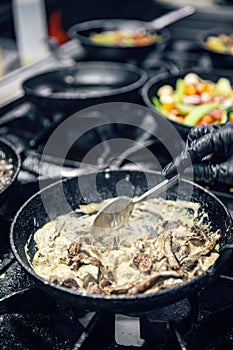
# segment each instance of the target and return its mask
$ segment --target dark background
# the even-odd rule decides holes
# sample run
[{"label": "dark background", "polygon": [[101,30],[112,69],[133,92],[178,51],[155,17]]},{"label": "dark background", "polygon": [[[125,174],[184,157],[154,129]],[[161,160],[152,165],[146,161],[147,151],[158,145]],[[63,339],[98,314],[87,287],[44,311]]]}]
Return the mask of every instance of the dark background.
[{"label": "dark background", "polygon": [[[61,44],[69,39],[66,33],[69,28],[74,24],[89,20],[101,18],[129,18],[149,21],[156,18],[161,15],[177,8],[178,0],[174,1],[138,0],[44,0],[45,3],[49,35],[58,39],[58,42]],[[214,5],[200,6],[201,2],[193,1],[193,5],[197,7],[197,13],[170,26],[173,37],[184,40],[195,40],[201,31],[224,26],[228,26],[232,28],[233,8],[233,0],[218,0],[213,1]],[[15,39],[15,34],[12,13],[12,4],[13,0],[0,0],[0,37],[4,38]],[[55,26],[51,24],[51,18],[54,13],[58,13],[60,18],[59,28],[60,32],[57,35],[57,28],[51,32],[50,28]],[[181,1],[180,4],[186,3]]]},{"label": "dark background", "polygon": [[[72,25],[79,22],[99,18],[135,18],[145,20],[150,20],[167,11],[162,6],[151,0],[80,0],[46,0],[45,3],[47,15],[47,20],[49,21],[51,14],[55,11],[59,11],[62,15],[62,26],[65,31]],[[0,32],[2,37],[15,38],[15,37],[11,7],[12,7],[12,1],[6,0],[1,0],[0,9]]]}]

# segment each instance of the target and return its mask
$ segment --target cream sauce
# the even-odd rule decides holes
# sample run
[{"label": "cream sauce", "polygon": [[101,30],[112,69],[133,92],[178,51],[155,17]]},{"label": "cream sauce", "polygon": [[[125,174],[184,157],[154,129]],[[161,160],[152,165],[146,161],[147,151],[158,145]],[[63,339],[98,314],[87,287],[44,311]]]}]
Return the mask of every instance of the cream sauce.
[{"label": "cream sauce", "polygon": [[[140,283],[140,291],[150,293],[162,288],[170,288],[188,281],[203,273],[215,262],[219,255],[217,243],[221,236],[216,232],[212,232],[210,226],[203,223],[203,219],[207,214],[198,215],[200,204],[183,201],[174,201],[155,198],[136,204],[128,225],[117,230],[113,230],[103,233],[103,237],[95,237],[90,228],[97,211],[112,199],[105,200],[101,203],[93,203],[86,205],[82,205],[73,213],[60,216],[55,220],[49,222],[35,232],[34,239],[37,250],[31,262],[33,269],[39,276],[56,284],[69,287],[82,293],[94,293],[106,295],[119,294],[137,294],[137,287]],[[143,285],[144,281],[148,282]]]}]

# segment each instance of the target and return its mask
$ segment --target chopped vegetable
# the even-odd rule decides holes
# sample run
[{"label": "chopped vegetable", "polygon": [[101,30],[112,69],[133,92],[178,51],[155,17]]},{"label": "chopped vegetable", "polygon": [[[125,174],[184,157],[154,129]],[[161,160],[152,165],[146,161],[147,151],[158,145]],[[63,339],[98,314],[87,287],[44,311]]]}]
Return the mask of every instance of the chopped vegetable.
[{"label": "chopped vegetable", "polygon": [[232,122],[233,122],[233,112],[231,112],[229,116],[229,121]]},{"label": "chopped vegetable", "polygon": [[195,73],[188,73],[183,79],[179,78],[176,81],[175,88],[169,85],[165,85],[160,87],[157,93],[157,96],[153,96],[151,100],[155,108],[171,120],[192,127],[192,126],[201,125],[218,124],[227,122],[231,115],[233,100],[233,89],[230,80],[224,77],[220,77],[216,83],[212,81],[202,79],[200,76]]},{"label": "chopped vegetable", "polygon": [[215,108],[219,106],[219,103],[215,103],[217,102],[213,103],[210,103],[201,105],[194,107],[193,108],[190,112],[184,119],[184,124],[191,126],[195,126],[199,122],[201,118],[210,112]]},{"label": "chopped vegetable", "polygon": [[191,84],[195,84],[195,85],[199,83],[200,79],[198,75],[195,73],[188,73],[184,78],[184,80],[185,84],[189,85]]},{"label": "chopped vegetable", "polygon": [[162,35],[156,34],[151,34],[142,32],[144,31],[139,30],[131,31],[116,30],[114,31],[107,31],[99,33],[91,33],[90,35],[90,39],[95,43],[100,45],[111,46],[120,46],[124,47],[141,46],[147,46],[152,44],[160,40],[161,36]]},{"label": "chopped vegetable", "polygon": [[158,96],[167,95],[172,95],[173,93],[173,87],[169,85],[166,85],[162,86],[162,87],[158,89],[157,94]]},{"label": "chopped vegetable", "polygon": [[219,79],[216,84],[216,93],[219,95],[228,96],[232,96],[232,87],[230,81],[227,79],[222,77],[222,78]]},{"label": "chopped vegetable", "polygon": [[205,44],[208,49],[224,54],[233,54],[233,34],[226,34],[222,33],[224,34],[214,35],[210,36],[206,39]]},{"label": "chopped vegetable", "polygon": [[184,80],[180,79],[177,79],[176,84],[176,100],[179,101],[177,102],[182,101],[183,95],[184,97],[184,93],[185,85]]},{"label": "chopped vegetable", "polygon": [[160,111],[161,111],[161,104],[158,98],[154,96],[152,98],[152,102],[157,110]]}]

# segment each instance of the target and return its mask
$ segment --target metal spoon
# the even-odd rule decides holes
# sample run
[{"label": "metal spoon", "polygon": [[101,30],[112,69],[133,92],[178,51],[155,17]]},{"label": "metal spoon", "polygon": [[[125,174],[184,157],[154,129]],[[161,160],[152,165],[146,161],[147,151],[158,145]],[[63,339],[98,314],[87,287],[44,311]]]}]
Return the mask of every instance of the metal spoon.
[{"label": "metal spoon", "polygon": [[118,197],[101,209],[97,214],[93,222],[92,226],[98,228],[117,228],[128,223],[131,214],[133,210],[135,204],[140,202],[148,197],[153,194],[153,195],[158,194],[174,185],[179,180],[179,175],[176,175],[169,179],[165,179],[162,183],[160,183],[144,193],[140,197],[131,199],[131,198],[124,196]]},{"label": "metal spoon", "polygon": [[120,196],[115,198],[108,204],[101,209],[97,214],[92,224],[93,229],[96,233],[100,233],[101,229],[108,228],[117,228],[123,225],[128,224],[129,219],[132,212],[135,204],[143,200],[152,195],[157,195],[163,191],[171,187],[178,182],[180,176],[186,168],[190,167],[191,163],[192,146],[186,145],[185,149],[170,163],[163,169],[163,173],[167,174],[166,170],[173,164],[173,168],[177,168],[177,173],[170,172],[170,176],[162,182],[153,187],[147,191],[137,198],[132,199],[128,197],[124,196]]}]

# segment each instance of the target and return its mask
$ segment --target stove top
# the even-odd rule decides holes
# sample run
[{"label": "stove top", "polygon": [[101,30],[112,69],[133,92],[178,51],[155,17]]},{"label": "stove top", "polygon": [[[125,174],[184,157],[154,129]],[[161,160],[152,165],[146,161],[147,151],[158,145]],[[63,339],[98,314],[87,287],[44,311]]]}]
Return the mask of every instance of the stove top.
[{"label": "stove top", "polygon": [[[9,139],[22,155],[22,167],[18,178],[17,187],[0,211],[1,242],[0,249],[0,344],[2,349],[47,349],[51,350],[92,349],[155,349],[210,350],[233,349],[233,295],[232,290],[233,282],[232,261],[221,276],[211,286],[190,297],[172,305],[142,314],[134,315],[114,314],[110,312],[82,312],[60,304],[39,289],[14,259],[10,249],[9,238],[10,219],[27,199],[39,189],[38,179],[48,183],[60,177],[61,159],[53,154],[48,154],[44,157],[42,167],[40,162],[46,141],[54,129],[68,116],[63,113],[43,114],[23,96],[17,97],[3,107],[0,112],[0,136]],[[211,61],[207,54],[203,54],[190,42],[180,40],[174,42],[163,52],[152,53],[143,63],[143,68],[147,71],[149,76],[166,71],[176,74],[187,68],[211,69]],[[64,167],[65,174],[81,174],[79,166],[85,153],[93,146],[87,139],[99,143],[105,136],[99,130],[92,130],[93,134],[78,145],[80,152],[73,152],[65,162]],[[162,166],[169,162],[169,156],[160,144],[141,135],[131,135],[133,139],[139,139],[148,144]],[[211,189],[225,204],[233,216],[233,195],[224,188],[217,187]],[[133,150],[134,160],[140,163],[143,169],[158,170],[157,165],[141,157],[140,150]],[[122,162],[117,163],[117,169],[133,168],[133,164]],[[86,169],[81,172],[88,172],[93,166],[100,165],[99,157]],[[107,130],[109,139],[114,136],[111,130]],[[101,155],[107,151],[103,148]]]}]

